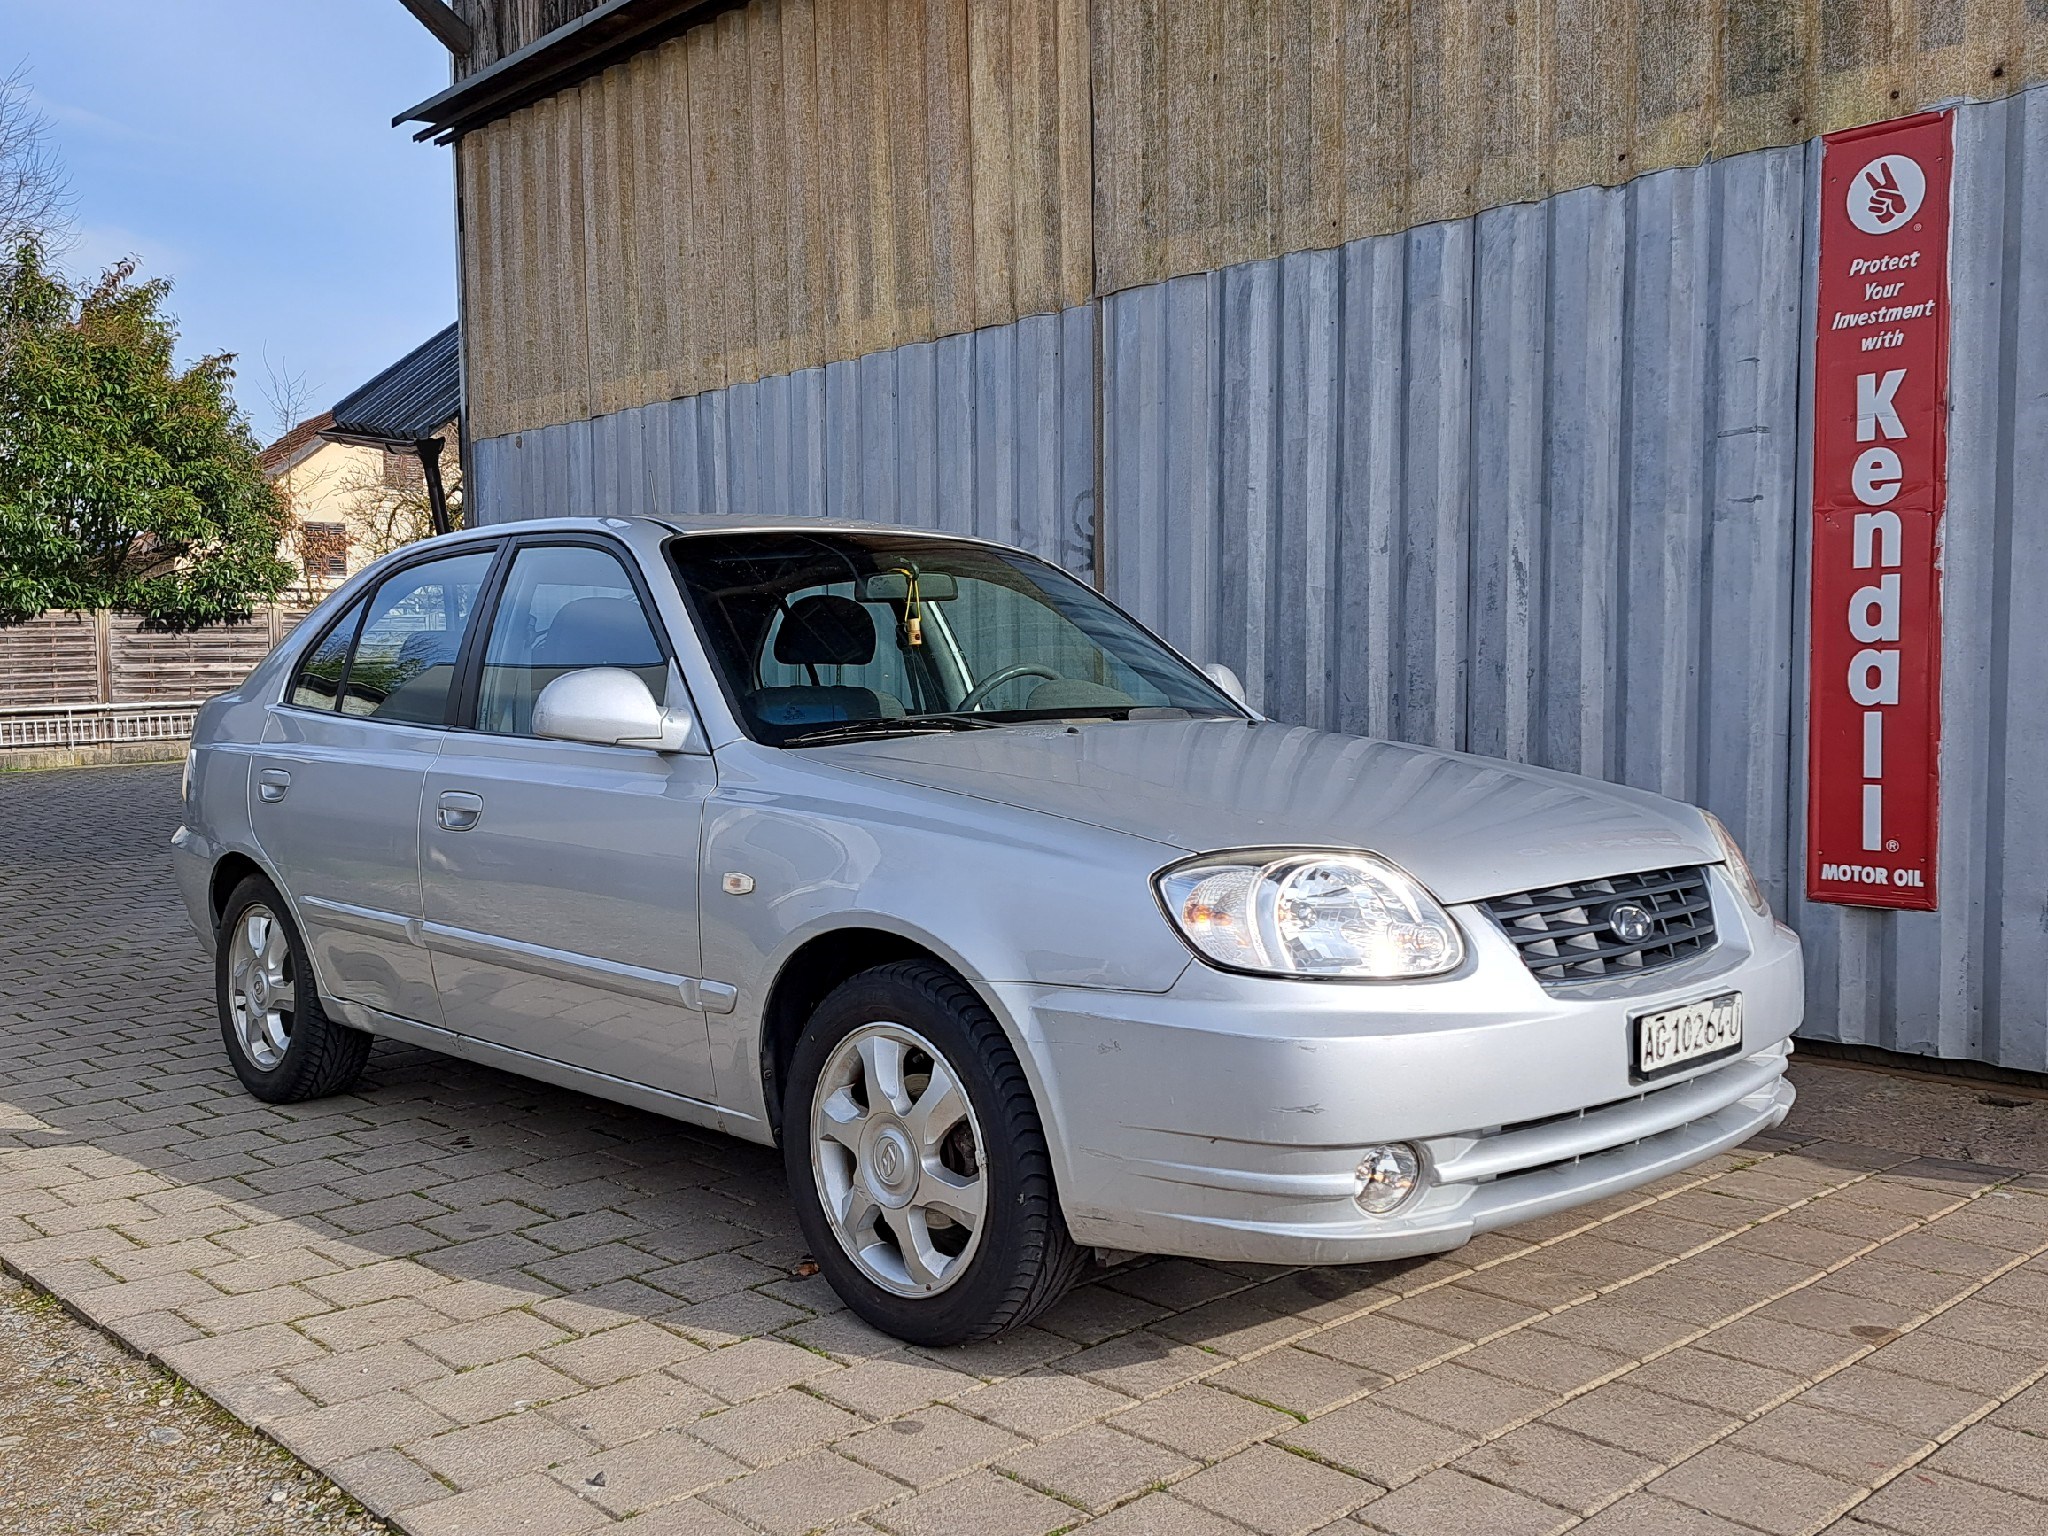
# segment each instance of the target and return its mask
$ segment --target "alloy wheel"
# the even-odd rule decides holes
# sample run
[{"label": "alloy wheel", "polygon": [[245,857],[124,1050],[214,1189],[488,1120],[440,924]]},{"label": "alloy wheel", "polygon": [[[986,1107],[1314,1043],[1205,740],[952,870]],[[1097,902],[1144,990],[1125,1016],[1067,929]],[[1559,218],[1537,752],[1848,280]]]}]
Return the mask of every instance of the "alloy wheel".
[{"label": "alloy wheel", "polygon": [[251,1063],[265,1073],[276,1068],[289,1048],[293,1018],[296,1010],[296,989],[290,945],[282,921],[267,907],[257,902],[246,907],[236,921],[230,945],[229,966],[230,1005],[236,1041]]},{"label": "alloy wheel", "polygon": [[944,1291],[964,1273],[978,1246],[987,1211],[982,1132],[956,1072],[932,1043],[900,1024],[873,1021],[850,1032],[832,1051],[814,1089],[810,1127],[811,1159],[817,1190],[833,1234],[866,1278],[897,1296],[924,1297]]}]

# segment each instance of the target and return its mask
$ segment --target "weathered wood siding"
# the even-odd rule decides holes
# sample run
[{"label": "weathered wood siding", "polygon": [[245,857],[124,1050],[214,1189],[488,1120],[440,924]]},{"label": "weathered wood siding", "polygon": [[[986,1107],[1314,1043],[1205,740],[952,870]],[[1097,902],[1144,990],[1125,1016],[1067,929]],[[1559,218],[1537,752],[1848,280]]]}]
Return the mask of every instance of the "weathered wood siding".
[{"label": "weathered wood siding", "polygon": [[[2047,0],[1116,0],[755,0],[461,140],[470,431],[478,439],[615,412],[1065,308],[1097,295],[1298,250],[1311,250],[1766,147],[1960,98],[2000,96],[2048,75]],[[504,42],[524,42],[588,9],[587,0],[470,0]]]},{"label": "weathered wood siding", "polygon": [[2031,0],[1333,0],[1093,0],[1097,271],[1101,292],[1450,219],[1587,185],[1618,185],[1645,173],[1778,145],[1960,98],[1993,98],[2048,75],[2048,5]]},{"label": "weathered wood siding", "polygon": [[462,151],[471,433],[480,438],[611,412],[1060,309],[1087,299],[1092,281],[1087,0],[757,0],[464,138]]},{"label": "weathered wood siding", "polygon": [[464,75],[472,74],[596,8],[604,0],[451,0],[452,7],[471,25],[476,43],[468,57],[456,60],[459,72]]}]

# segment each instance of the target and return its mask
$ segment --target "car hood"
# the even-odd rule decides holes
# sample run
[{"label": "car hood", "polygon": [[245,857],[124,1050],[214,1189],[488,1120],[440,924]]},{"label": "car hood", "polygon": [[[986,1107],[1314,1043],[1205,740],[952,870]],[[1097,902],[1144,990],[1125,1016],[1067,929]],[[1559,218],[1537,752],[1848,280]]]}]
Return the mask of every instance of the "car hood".
[{"label": "car hood", "polygon": [[1374,850],[1414,873],[1445,903],[1467,902],[1568,881],[1721,859],[1700,812],[1658,795],[1585,778],[1466,754],[1261,722],[1194,720],[1010,726],[984,731],[902,737],[823,748],[839,766],[886,779],[1034,811],[1149,839],[1168,849],[1195,852],[1254,846],[1336,846]]}]

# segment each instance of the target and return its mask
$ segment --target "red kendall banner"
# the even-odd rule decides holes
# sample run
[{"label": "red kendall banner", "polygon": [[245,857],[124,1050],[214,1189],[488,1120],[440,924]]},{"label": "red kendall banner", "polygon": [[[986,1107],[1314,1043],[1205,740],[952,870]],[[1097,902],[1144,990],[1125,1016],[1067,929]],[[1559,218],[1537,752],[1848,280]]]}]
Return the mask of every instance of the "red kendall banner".
[{"label": "red kendall banner", "polygon": [[1816,345],[1807,894],[1816,901],[1915,910],[1935,909],[1940,712],[1940,551],[1944,502],[1951,130],[1948,114],[1927,114],[1826,136],[1824,141]]}]

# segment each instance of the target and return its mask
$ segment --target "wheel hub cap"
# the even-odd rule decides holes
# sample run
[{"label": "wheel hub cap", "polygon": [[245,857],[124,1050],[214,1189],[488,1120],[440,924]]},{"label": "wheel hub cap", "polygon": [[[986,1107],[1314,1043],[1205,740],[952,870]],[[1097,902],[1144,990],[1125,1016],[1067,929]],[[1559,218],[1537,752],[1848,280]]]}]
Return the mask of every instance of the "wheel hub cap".
[{"label": "wheel hub cap", "polygon": [[814,1090],[811,1120],[811,1160],[820,1203],[839,1245],[868,1279],[894,1294],[921,1298],[944,1290],[960,1278],[978,1248],[986,1201],[981,1131],[955,1070],[929,1041],[903,1025],[877,1021],[854,1030],[831,1052]]},{"label": "wheel hub cap", "polygon": [[296,998],[291,951],[281,920],[260,902],[242,910],[229,941],[229,995],[226,1001],[230,1034],[243,1055],[261,1071],[274,1070],[289,1048]]}]

